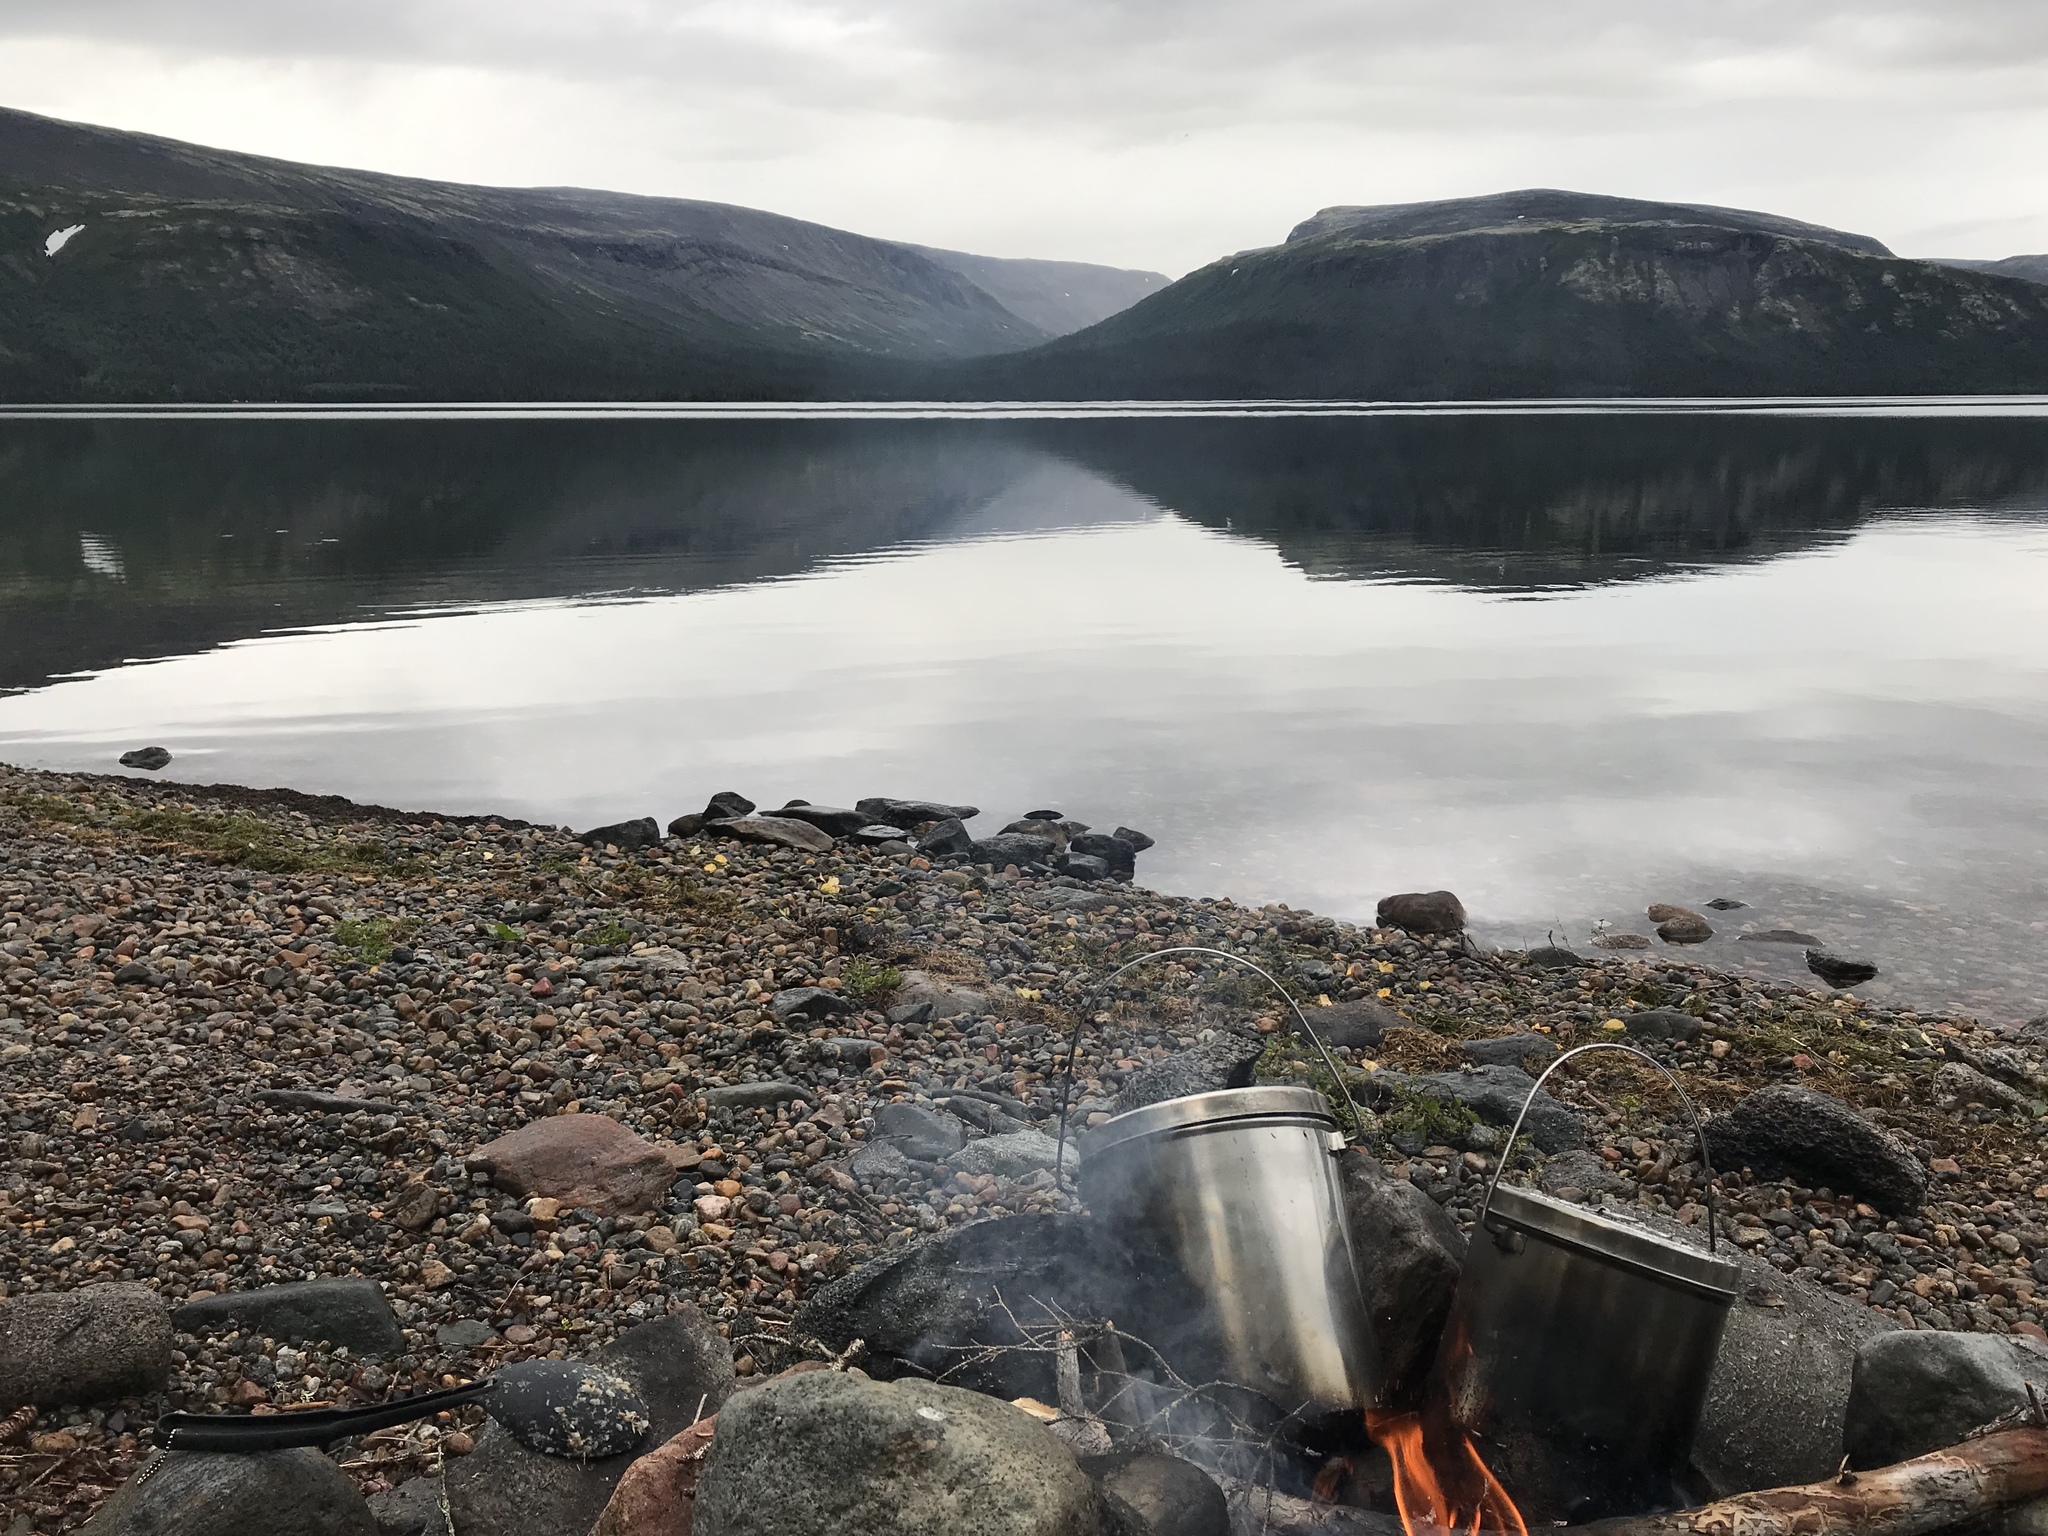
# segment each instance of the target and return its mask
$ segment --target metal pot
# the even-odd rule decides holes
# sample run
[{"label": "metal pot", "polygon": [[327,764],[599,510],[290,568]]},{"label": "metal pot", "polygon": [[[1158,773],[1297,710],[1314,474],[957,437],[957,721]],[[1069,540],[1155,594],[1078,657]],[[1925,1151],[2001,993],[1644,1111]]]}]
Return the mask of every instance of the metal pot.
[{"label": "metal pot", "polygon": [[[1433,1370],[1430,1406],[1486,1445],[1486,1459],[1530,1520],[1586,1520],[1679,1507],[1694,1500],[1686,1485],[1688,1456],[1741,1270],[1714,1253],[1711,1163],[1702,1134],[1701,1155],[1707,1178],[1709,1251],[1702,1253],[1635,1222],[1499,1183],[1498,1169],[1480,1214]],[[1665,1070],[1641,1050],[1598,1041],[1560,1056],[1532,1088],[1524,1115],[1549,1072],[1587,1049],[1621,1049]],[[1498,1165],[1503,1171],[1522,1121],[1519,1117]],[[1672,1079],[1698,1134],[1699,1117]]]},{"label": "metal pot", "polygon": [[1078,1172],[1091,1212],[1139,1255],[1156,1296],[1180,1295],[1181,1322],[1199,1330],[1218,1352],[1223,1373],[1290,1412],[1313,1407],[1356,1410],[1373,1402],[1381,1384],[1378,1354],[1353,1261],[1336,1162],[1346,1143],[1320,1093],[1302,1087],[1258,1086],[1216,1091],[1169,1100],[1119,1115],[1089,1135]]}]

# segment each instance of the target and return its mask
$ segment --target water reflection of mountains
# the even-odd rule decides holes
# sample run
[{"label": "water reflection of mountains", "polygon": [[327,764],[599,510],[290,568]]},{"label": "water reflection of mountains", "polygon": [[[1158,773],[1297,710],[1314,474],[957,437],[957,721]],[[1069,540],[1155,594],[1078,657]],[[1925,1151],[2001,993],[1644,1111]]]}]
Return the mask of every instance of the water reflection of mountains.
[{"label": "water reflection of mountains", "polygon": [[19,687],[129,659],[181,654],[280,628],[348,621],[415,608],[633,591],[693,591],[803,572],[827,561],[921,541],[1091,525],[1167,511],[1272,545],[1316,576],[1439,581],[1530,593],[1810,549],[1889,509],[2048,506],[2048,425],[2008,420],[1787,420],[1717,417],[1548,416],[1541,418],[991,422],[578,422],[16,423],[0,431],[0,686]]}]

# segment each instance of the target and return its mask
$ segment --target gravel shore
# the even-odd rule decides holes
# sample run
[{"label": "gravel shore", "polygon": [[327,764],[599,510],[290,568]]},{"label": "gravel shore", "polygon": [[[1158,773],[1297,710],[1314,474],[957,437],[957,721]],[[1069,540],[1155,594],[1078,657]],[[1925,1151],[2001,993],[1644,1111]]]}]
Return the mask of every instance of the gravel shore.
[{"label": "gravel shore", "polygon": [[[522,822],[393,812],[302,795],[0,770],[0,1297],[140,1280],[172,1303],[287,1280],[360,1274],[380,1283],[405,1329],[404,1352],[373,1361],[247,1335],[177,1335],[167,1394],[49,1414],[0,1449],[0,1531],[72,1529],[147,1454],[157,1413],[307,1401],[366,1403],[534,1356],[579,1354],[684,1302],[719,1320],[744,1375],[804,1352],[786,1325],[822,1282],[923,1230],[1063,1204],[1051,1175],[910,1164],[880,1181],[849,1165],[889,1101],[945,1104],[992,1129],[1053,1128],[1065,1031],[1087,1010],[1074,1096],[1081,1125],[1108,1113],[1132,1076],[1219,1028],[1253,1019],[1269,1038],[1260,1073],[1317,1080],[1317,1069],[1260,990],[1186,957],[1134,975],[1114,998],[1093,990],[1107,969],[1156,947],[1205,944],[1253,958],[1328,1018],[1386,1024],[1337,1054],[1357,1081],[1455,1068],[1468,1042],[1530,1029],[1560,1044],[1624,1037],[1671,1067],[1703,1110],[1725,1111],[1763,1085],[1795,1082],[1845,1101],[1925,1161],[1932,1178],[1922,1210],[1888,1216],[1850,1194],[1730,1173],[1721,1231],[1771,1262],[1916,1326],[2044,1334],[2048,1187],[2039,1132],[2048,1067],[2029,1034],[1706,971],[1672,948],[1581,957],[1474,953],[1462,939],[1342,924],[1301,912],[1004,872],[840,840],[826,853],[686,836],[623,854]],[[591,1220],[514,1199],[468,1162],[478,1148],[530,1121],[571,1111],[606,1115],[668,1151],[683,1175],[656,1211]],[[1551,1080],[1591,1127],[1588,1150],[1536,1170],[1549,1183],[1703,1219],[1670,1095],[1648,1067],[1602,1052]],[[1409,1090],[1375,1096],[1368,1137],[1382,1158],[1468,1223],[1501,1137],[1484,1119]],[[343,1462],[365,1487],[389,1486],[470,1444],[460,1415],[352,1447]],[[1663,1033],[1628,1021],[1661,1008],[1699,1025]]]}]

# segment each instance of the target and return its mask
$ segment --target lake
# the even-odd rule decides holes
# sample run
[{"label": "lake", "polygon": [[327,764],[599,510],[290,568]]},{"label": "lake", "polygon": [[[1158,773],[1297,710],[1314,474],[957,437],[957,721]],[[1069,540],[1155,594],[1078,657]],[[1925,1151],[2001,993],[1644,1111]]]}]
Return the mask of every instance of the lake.
[{"label": "lake", "polygon": [[1145,884],[1366,919],[1389,891],[1451,887],[1490,942],[1587,944],[1598,930],[1648,932],[1647,903],[1737,899],[1698,958],[1807,982],[1800,950],[1740,940],[1744,930],[1799,929],[1884,968],[1862,995],[2011,1022],[2048,1007],[2048,403],[2000,402],[1723,407],[841,409],[16,413],[0,429],[0,754],[25,766],[115,772],[120,751],[160,742],[176,755],[164,777],[292,787],[387,804],[581,824],[696,810],[713,790],[845,804],[872,794],[974,801],[984,834],[1037,807],[1156,837],[1139,870]]}]

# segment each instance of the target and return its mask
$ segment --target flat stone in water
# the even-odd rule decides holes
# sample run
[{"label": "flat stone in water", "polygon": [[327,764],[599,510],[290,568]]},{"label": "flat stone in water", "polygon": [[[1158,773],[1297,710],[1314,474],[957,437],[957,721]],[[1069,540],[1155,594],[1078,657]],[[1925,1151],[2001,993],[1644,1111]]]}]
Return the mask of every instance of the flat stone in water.
[{"label": "flat stone in water", "polygon": [[531,1360],[510,1365],[495,1375],[485,1408],[521,1445],[540,1453],[576,1459],[599,1459],[632,1450],[645,1436],[652,1422],[646,1405],[625,1381],[607,1372],[569,1361]]}]

